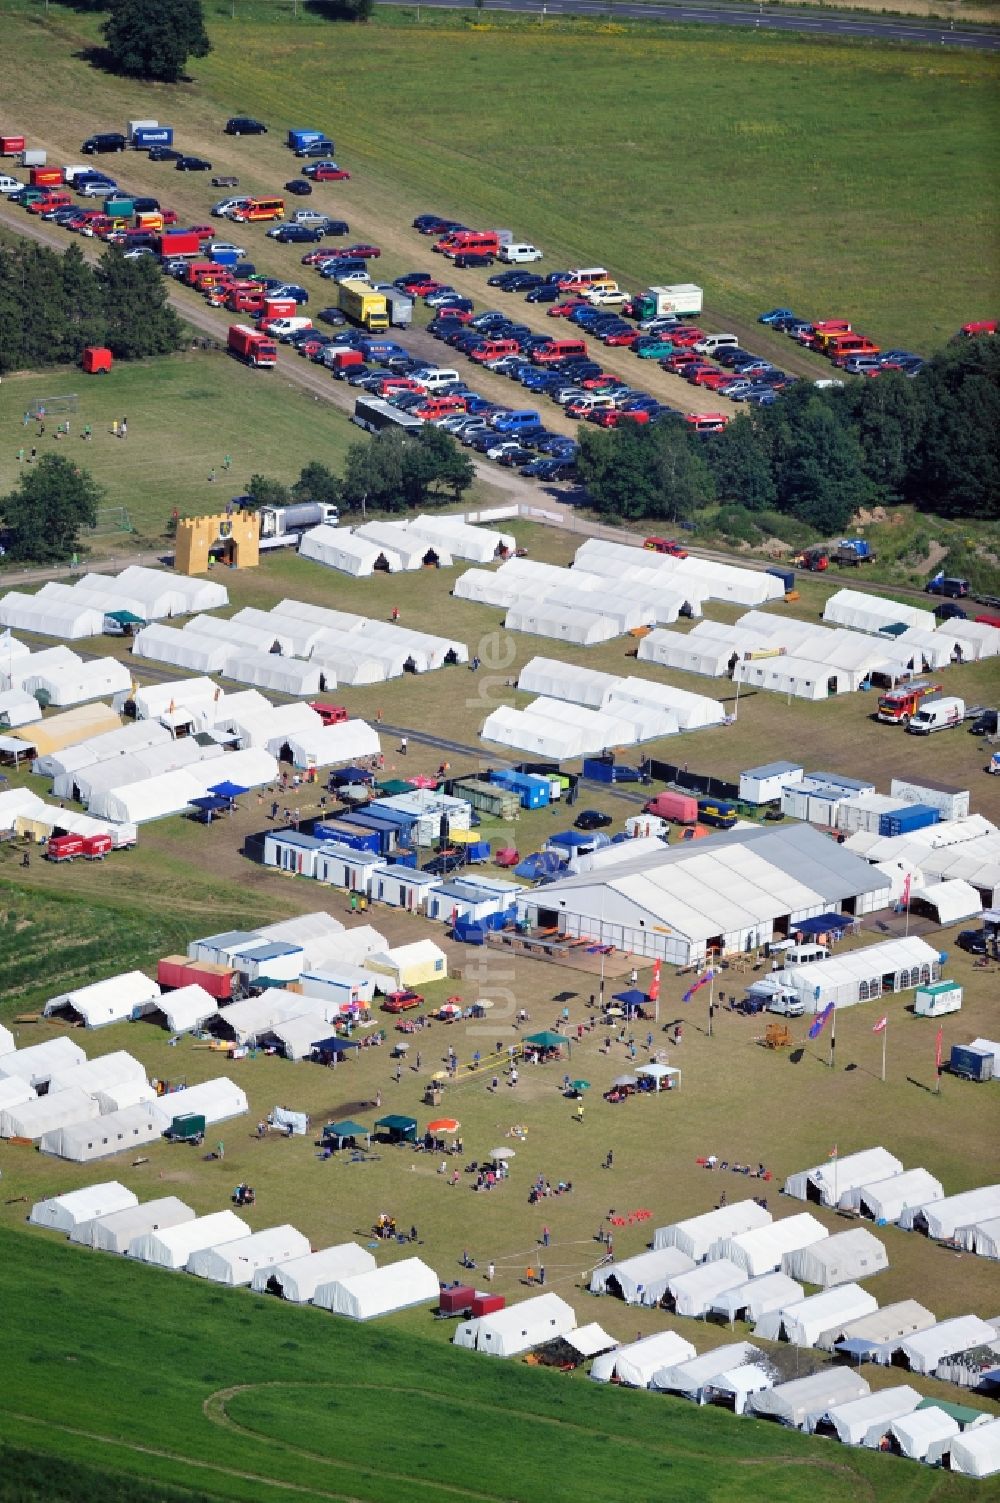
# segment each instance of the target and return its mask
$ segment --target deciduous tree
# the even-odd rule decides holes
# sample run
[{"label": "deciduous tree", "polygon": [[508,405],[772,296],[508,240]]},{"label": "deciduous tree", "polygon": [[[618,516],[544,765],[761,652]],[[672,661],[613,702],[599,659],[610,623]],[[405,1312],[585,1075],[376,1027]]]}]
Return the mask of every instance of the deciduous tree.
[{"label": "deciduous tree", "polygon": [[116,70],[126,75],[172,83],[181,79],[188,57],[205,57],[212,48],[205,24],[201,0],[112,0],[111,13],[102,30]]},{"label": "deciduous tree", "polygon": [[17,487],[0,502],[4,524],[8,535],[7,548],[9,556],[17,561],[42,563],[67,561],[80,549],[80,529],[95,525],[97,508],[105,493],[90,474],[62,455],[48,453],[20,476]]}]

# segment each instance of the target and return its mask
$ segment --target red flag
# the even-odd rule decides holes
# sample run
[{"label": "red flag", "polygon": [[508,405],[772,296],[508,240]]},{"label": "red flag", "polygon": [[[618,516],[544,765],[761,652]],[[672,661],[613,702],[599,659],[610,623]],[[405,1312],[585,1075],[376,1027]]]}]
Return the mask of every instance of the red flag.
[{"label": "red flag", "polygon": [[908,908],[910,899],[911,885],[911,873],[907,873],[903,883],[902,896],[902,902],[903,906]]},{"label": "red flag", "polygon": [[872,1028],[873,1034],[880,1034],[886,1029],[888,1022],[888,1015],[883,1015]]},{"label": "red flag", "polygon": [[835,1144],[831,1150],[828,1155],[828,1159],[832,1160],[838,1158],[838,1146]]},{"label": "red flag", "polygon": [[940,1075],[942,1062],[943,1032],[943,1026],[939,1028],[936,1036],[935,1053],[935,1062],[936,1072]]},{"label": "red flag", "polygon": [[647,994],[650,1001],[656,1001],[659,995],[660,985],[661,962],[658,958],[654,963],[652,980]]}]

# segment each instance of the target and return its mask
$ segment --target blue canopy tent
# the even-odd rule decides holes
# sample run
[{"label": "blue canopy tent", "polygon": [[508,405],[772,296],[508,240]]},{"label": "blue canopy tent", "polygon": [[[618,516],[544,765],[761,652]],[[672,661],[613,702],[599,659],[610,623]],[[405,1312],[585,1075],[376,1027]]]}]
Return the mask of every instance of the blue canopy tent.
[{"label": "blue canopy tent", "polygon": [[826,934],[835,934],[840,936],[850,928],[855,921],[851,918],[837,913],[829,912],[816,917],[803,919],[794,925],[795,932],[811,935]]},{"label": "blue canopy tent", "polygon": [[214,794],[223,799],[233,801],[238,797],[245,794],[250,790],[245,786],[239,785],[228,780],[224,780],[218,784],[210,787],[207,793]]},{"label": "blue canopy tent", "polygon": [[333,1035],[323,1039],[314,1041],[313,1047],[317,1054],[320,1063],[336,1065],[349,1051],[360,1047],[359,1043]]},{"label": "blue canopy tent", "polygon": [[356,766],[349,766],[334,770],[330,773],[329,782],[332,786],[338,786],[357,783],[373,783],[375,774],[370,770]]},{"label": "blue canopy tent", "polygon": [[555,851],[543,851],[526,856],[514,869],[514,874],[532,880],[536,880],[547,875],[554,875],[561,870],[563,862],[559,853]]},{"label": "blue canopy tent", "polygon": [[228,799],[214,795],[206,795],[190,799],[190,803],[196,812],[194,817],[200,821],[210,825],[214,814],[228,813],[231,808],[231,803]]},{"label": "blue canopy tent", "polygon": [[636,988],[631,988],[621,993],[613,994],[612,1000],[621,1005],[627,1017],[628,1016],[644,1008],[649,1001],[648,994]]}]

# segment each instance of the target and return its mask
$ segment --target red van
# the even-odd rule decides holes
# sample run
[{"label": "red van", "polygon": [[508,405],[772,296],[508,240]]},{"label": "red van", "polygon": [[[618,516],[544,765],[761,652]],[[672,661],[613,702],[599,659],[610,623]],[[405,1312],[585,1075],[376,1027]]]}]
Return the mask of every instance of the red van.
[{"label": "red van", "polygon": [[500,247],[499,235],[494,231],[484,231],[464,230],[454,232],[445,236],[432,247],[433,250],[450,258],[457,254],[498,255]]},{"label": "red van", "polygon": [[482,345],[475,348],[470,352],[470,358],[474,363],[484,364],[489,361],[520,353],[520,343],[515,339],[487,339]]},{"label": "red van", "polygon": [[582,339],[557,339],[544,346],[533,351],[531,358],[533,363],[539,365],[551,365],[568,358],[585,357],[588,352],[586,342]]},{"label": "red van", "polygon": [[426,401],[419,406],[411,409],[413,414],[424,421],[433,422],[445,417],[465,412],[467,408],[466,398],[459,396],[429,396]]}]

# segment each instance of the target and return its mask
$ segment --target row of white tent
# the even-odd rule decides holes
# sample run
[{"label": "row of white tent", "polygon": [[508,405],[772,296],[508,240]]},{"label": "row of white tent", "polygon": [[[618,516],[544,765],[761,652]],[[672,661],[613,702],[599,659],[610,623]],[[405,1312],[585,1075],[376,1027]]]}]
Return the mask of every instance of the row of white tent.
[{"label": "row of white tent", "polygon": [[962,881],[975,888],[986,907],[1000,904],[1000,829],[983,815],[973,814],[962,818],[951,819],[897,836],[880,836],[876,830],[858,829],[847,838],[844,847],[881,869],[893,874],[900,887],[907,874],[912,875],[911,890],[918,886],[929,888],[951,881]]},{"label": "row of white tent", "polygon": [[56,831],[84,836],[108,835],[115,849],[125,849],[134,846],[137,840],[137,826],[129,823],[115,823],[57,805],[47,804],[43,798],[25,786],[17,786],[0,792],[0,831],[14,831],[16,836],[36,840],[49,839]]},{"label": "row of white tent", "polygon": [[69,585],[49,581],[34,595],[12,590],[0,599],[0,626],[60,638],[64,641],[100,636],[104,631],[106,615],[125,610],[147,622],[200,611],[219,609],[229,604],[226,587],[212,580],[131,565],[114,577],[88,572]]},{"label": "row of white tent", "polygon": [[615,584],[655,586],[657,593],[679,594],[688,599],[721,601],[729,604],[756,607],[784,597],[785,587],[781,579],[760,570],[693,557],[681,559],[591,537],[576,550],[573,568],[601,575]]},{"label": "row of white tent", "polygon": [[412,519],[368,522],[352,527],[321,524],[303,535],[299,548],[300,555],[351,577],[371,577],[377,573],[396,573],[416,570],[429,566],[449,567],[457,557],[485,564],[514,550],[515,540],[512,535],[469,524],[459,517],[418,515]]},{"label": "row of white tent", "polygon": [[[33,722],[41,717],[40,705],[63,708],[114,694],[128,687],[131,681],[128,669],[113,656],[85,659],[63,644],[33,652],[7,631],[0,639],[0,686],[5,692],[0,698],[0,721],[10,727]],[[24,702],[27,698],[35,701],[37,713],[32,714]]]},{"label": "row of white tent", "polygon": [[567,701],[540,696],[523,708],[501,706],[489,714],[479,732],[483,740],[555,761],[597,755],[607,748],[631,746],[649,740],[676,734],[679,729],[676,716],[670,711],[650,704],[618,705],[614,712],[590,709]]},{"label": "row of white tent", "polygon": [[[844,588],[831,595],[824,606],[823,619],[828,623],[871,634],[891,632],[900,646],[910,642],[916,651],[926,648],[925,668],[937,668],[954,659],[957,650],[965,662],[1000,655],[1000,630],[987,623],[957,618],[939,624],[932,611],[871,594]],[[939,641],[953,644],[947,659],[939,658],[934,645]]]},{"label": "row of white tent", "polygon": [[529,660],[519,672],[518,690],[570,703],[628,719],[640,711],[658,712],[673,718],[679,731],[703,729],[724,723],[726,711],[717,699],[644,678],[603,673],[574,664],[537,655]]},{"label": "row of white tent", "polygon": [[308,695],[328,691],[340,685],[359,686],[380,683],[409,671],[420,673],[456,663],[468,663],[468,648],[463,642],[386,621],[284,598],[268,612],[249,606],[226,618],[198,614],[181,629],[155,624],[139,631],[132,644],[133,657],[168,663],[197,674],[215,673],[260,689],[269,689],[292,695]]}]

